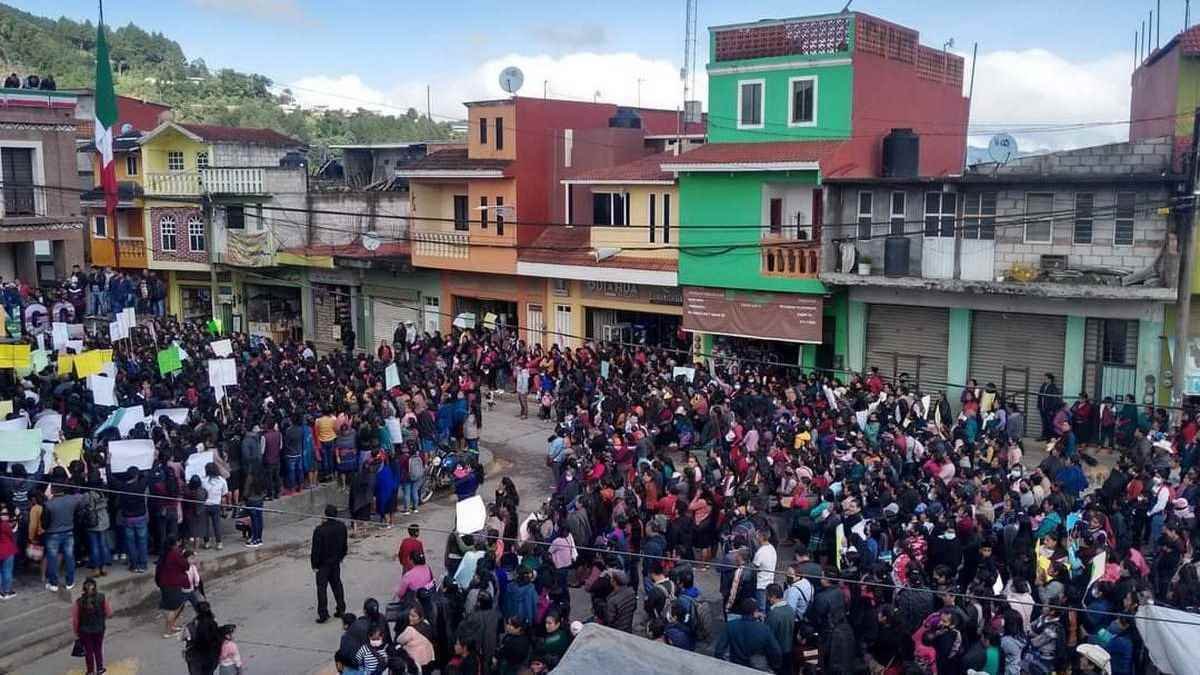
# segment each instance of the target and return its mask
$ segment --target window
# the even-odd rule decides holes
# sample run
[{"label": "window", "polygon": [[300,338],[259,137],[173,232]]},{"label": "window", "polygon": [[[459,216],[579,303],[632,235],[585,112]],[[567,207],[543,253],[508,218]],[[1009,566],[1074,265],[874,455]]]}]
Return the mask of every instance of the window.
[{"label": "window", "polygon": [[1126,360],[1129,354],[1130,321],[1120,319],[1106,319],[1103,324],[1102,357],[1104,363],[1111,364],[1127,364]]},{"label": "window", "polygon": [[453,199],[454,219],[454,229],[460,231],[469,231],[468,198],[466,195],[455,195]]},{"label": "window", "polygon": [[127,155],[125,159],[126,169],[126,175],[132,177],[138,175],[138,158],[134,155]]},{"label": "window", "polygon": [[562,347],[569,347],[569,339],[573,330],[572,321],[571,305],[556,304],[555,307],[555,333],[552,341]]},{"label": "window", "polygon": [[924,236],[929,237],[954,237],[957,195],[953,193],[931,192],[926,194],[925,201]]},{"label": "window", "polygon": [[1074,244],[1091,244],[1093,239],[1093,217],[1094,195],[1090,193],[1076,193],[1075,198],[1073,240]]},{"label": "window", "polygon": [[764,102],[763,92],[765,85],[765,80],[751,80],[738,82],[738,128],[763,128]]},{"label": "window", "polygon": [[668,193],[663,193],[662,238],[662,243],[670,243],[671,208],[671,195]]},{"label": "window", "polygon": [[798,77],[789,79],[790,90],[789,109],[789,126],[811,126],[816,124],[816,106],[817,82],[815,77]]},{"label": "window", "polygon": [[995,223],[997,196],[995,192],[970,193],[963,197],[963,231],[962,235],[964,239],[995,240]]},{"label": "window", "polygon": [[495,201],[496,207],[496,229],[497,235],[504,235],[504,201],[502,196],[497,196]]},{"label": "window", "polygon": [[571,168],[573,161],[573,129],[565,129],[563,133],[564,149],[564,168]]},{"label": "window", "polygon": [[781,235],[783,227],[783,198],[771,198],[769,201],[769,233],[772,235]]},{"label": "window", "polygon": [[858,196],[857,227],[857,238],[861,240],[871,239],[872,233],[873,207],[873,193],[865,191],[861,191]]},{"label": "window", "polygon": [[571,226],[574,222],[574,185],[568,184],[566,187],[566,224]]},{"label": "window", "polygon": [[94,227],[93,231],[95,237],[103,238],[107,238],[107,223],[106,216],[98,215],[94,217]]},{"label": "window", "polygon": [[488,198],[485,196],[480,198],[480,221],[481,229],[486,230],[488,227]]},{"label": "window", "polygon": [[906,216],[906,193],[902,192],[892,192],[890,203],[889,230],[890,234],[897,236],[905,234]]},{"label": "window", "polygon": [[495,144],[496,150],[502,150],[504,147],[504,135],[503,118],[497,117],[495,120]]},{"label": "window", "polygon": [[167,156],[167,167],[169,171],[183,171],[185,167],[184,162],[184,155],[182,151],[168,151]]},{"label": "window", "polygon": [[657,229],[656,216],[656,196],[654,193],[650,193],[648,197],[648,219],[649,241],[653,244],[656,240]]},{"label": "window", "polygon": [[1136,192],[1118,192],[1116,196],[1116,204],[1114,226],[1114,246],[1132,246],[1134,242],[1134,234],[1135,212]]},{"label": "window", "polygon": [[559,278],[552,278],[552,293],[557,296],[565,296],[569,295],[569,284],[568,280]]},{"label": "window", "polygon": [[487,126],[487,118],[481,117],[479,120],[479,143],[482,145],[486,145],[488,141]]},{"label": "window", "polygon": [[240,205],[234,206],[226,206],[226,229],[245,229],[245,220],[244,207]]},{"label": "window", "polygon": [[1024,242],[1029,243],[1051,243],[1053,235],[1053,203],[1054,197],[1053,193],[1028,193],[1026,199],[1026,213]]},{"label": "window", "polygon": [[196,152],[196,165],[198,169],[203,169],[209,167],[208,155],[207,151]]},{"label": "window", "polygon": [[543,305],[531,303],[527,305],[527,326],[528,334],[527,339],[530,344],[541,344],[542,339],[545,329]]},{"label": "window", "polygon": [[34,149],[26,147],[5,147],[0,150],[0,183],[3,187],[4,203],[4,216],[32,216],[37,214],[35,192],[34,167]]},{"label": "window", "polygon": [[176,228],[177,222],[174,216],[161,216],[159,223],[160,233],[160,248],[164,251],[173,251],[177,249],[176,236]]},{"label": "window", "polygon": [[627,195],[620,193],[593,193],[593,224],[604,226],[622,226],[627,224],[628,212]]},{"label": "window", "polygon": [[206,250],[205,233],[204,221],[198,216],[190,216],[187,221],[189,244],[190,250],[194,252],[201,252]]}]

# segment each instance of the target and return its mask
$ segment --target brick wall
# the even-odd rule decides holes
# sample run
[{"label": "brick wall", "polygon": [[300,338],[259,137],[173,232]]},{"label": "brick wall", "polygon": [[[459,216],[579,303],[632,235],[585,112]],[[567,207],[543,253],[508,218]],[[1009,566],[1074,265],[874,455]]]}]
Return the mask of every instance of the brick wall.
[{"label": "brick wall", "polygon": [[221,167],[276,167],[280,161],[290,148],[244,144],[215,143],[213,147],[213,155],[210,166]]},{"label": "brick wall", "polygon": [[972,166],[972,173],[1005,177],[1033,175],[1091,176],[1143,174],[1157,174],[1170,171],[1173,143],[1169,137],[1147,139],[1128,143],[1116,143],[1019,158],[998,167],[994,162]]},{"label": "brick wall", "polygon": [[[188,219],[204,217],[199,208],[151,208],[149,226],[152,237],[152,248],[155,261],[164,262],[184,262],[205,263],[209,262],[209,255],[207,251],[191,251],[188,233]],[[162,246],[162,229],[160,223],[164,216],[173,217],[175,221],[176,241],[175,250],[171,251],[164,250]],[[210,242],[206,242],[206,248],[210,247]]]}]

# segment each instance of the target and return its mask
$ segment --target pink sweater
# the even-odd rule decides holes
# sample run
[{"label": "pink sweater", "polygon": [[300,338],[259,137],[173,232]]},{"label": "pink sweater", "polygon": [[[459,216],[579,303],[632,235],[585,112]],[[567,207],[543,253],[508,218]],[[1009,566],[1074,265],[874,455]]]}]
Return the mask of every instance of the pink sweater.
[{"label": "pink sweater", "polygon": [[219,665],[226,666],[233,666],[242,667],[242,662],[238,648],[236,644],[233,640],[227,639],[222,644],[219,659]]},{"label": "pink sweater", "polygon": [[407,626],[401,633],[397,635],[395,641],[397,645],[403,648],[410,658],[419,666],[424,666],[432,662],[435,658],[434,647],[427,638],[412,626]]}]

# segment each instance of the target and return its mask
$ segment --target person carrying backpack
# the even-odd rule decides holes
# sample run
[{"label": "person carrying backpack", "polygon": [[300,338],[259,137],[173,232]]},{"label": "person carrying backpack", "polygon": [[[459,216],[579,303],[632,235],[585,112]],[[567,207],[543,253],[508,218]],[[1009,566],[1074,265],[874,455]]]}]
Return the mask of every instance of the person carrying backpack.
[{"label": "person carrying backpack", "polygon": [[666,575],[663,560],[653,560],[650,567],[649,582],[646,596],[644,601],[643,608],[649,620],[660,619],[665,621],[668,617],[668,611],[674,603],[676,592],[676,584]]}]

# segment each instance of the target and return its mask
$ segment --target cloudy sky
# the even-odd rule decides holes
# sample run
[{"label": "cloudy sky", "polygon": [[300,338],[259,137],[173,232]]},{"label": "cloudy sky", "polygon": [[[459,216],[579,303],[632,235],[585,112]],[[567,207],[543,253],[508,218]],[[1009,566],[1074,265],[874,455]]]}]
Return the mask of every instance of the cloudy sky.
[{"label": "cloudy sky", "polygon": [[[431,86],[434,117],[464,118],[461,101],[501,95],[496,76],[507,64],[521,67],[526,76],[525,94],[590,100],[595,96],[609,102],[677,108],[682,94],[678,76],[683,50],[683,0],[519,1],[466,0],[457,3],[367,0],[109,0],[105,18],[115,26],[131,21],[179,41],[190,58],[201,57],[210,65],[260,73],[291,87],[301,103],[347,108],[365,107],[392,112],[425,107],[425,87]],[[1123,139],[1128,131],[1121,123],[1064,132],[1034,130],[1046,124],[1128,120],[1134,34],[1155,0],[1011,0],[1001,3],[978,0],[855,0],[851,7],[918,29],[924,44],[940,47],[952,38],[954,50],[969,58],[973,43],[980,43],[972,117],[973,142],[983,142],[994,131],[1013,129],[1023,149],[1067,147]],[[729,2],[725,0],[699,0],[700,62],[707,60],[707,26],[841,10],[845,0]],[[25,10],[45,15],[95,19],[95,0],[7,0]],[[1162,0],[1162,42],[1183,28],[1185,0]],[[697,79],[698,99],[705,96],[703,72]]]}]

